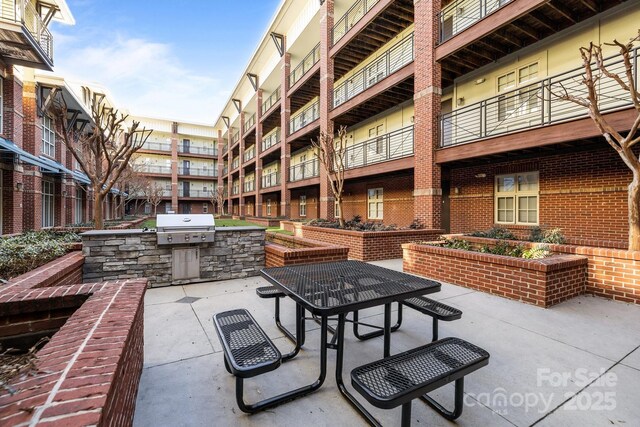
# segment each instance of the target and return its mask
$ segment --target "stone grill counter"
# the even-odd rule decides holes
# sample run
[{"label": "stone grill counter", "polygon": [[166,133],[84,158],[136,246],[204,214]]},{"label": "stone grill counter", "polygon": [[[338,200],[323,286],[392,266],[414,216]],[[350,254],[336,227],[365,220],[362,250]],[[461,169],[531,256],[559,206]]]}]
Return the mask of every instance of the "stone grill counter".
[{"label": "stone grill counter", "polygon": [[172,250],[177,247],[191,247],[187,245],[158,246],[156,232],[144,232],[140,229],[122,230],[101,230],[89,231],[82,234],[83,252],[85,259],[83,271],[84,282],[94,282],[138,278],[147,278],[151,287],[156,287],[197,282],[233,279],[258,275],[260,270],[265,267],[265,229],[258,227],[216,227],[214,243],[199,243],[200,278],[196,279],[182,280],[172,280]]}]

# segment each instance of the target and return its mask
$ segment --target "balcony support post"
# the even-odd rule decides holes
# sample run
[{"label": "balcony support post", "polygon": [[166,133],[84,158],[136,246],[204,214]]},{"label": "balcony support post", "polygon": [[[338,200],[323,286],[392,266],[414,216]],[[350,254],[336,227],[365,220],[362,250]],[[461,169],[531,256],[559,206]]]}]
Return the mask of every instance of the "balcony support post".
[{"label": "balcony support post", "polygon": [[244,159],[245,143],[244,135],[247,129],[245,129],[245,113],[244,111],[240,113],[240,127],[241,125],[240,133],[239,154],[238,158],[239,168],[239,186],[238,190],[239,202],[239,216],[245,216],[245,209],[243,193],[244,191],[243,185],[244,179],[244,170],[243,163]]},{"label": "balcony support post", "polygon": [[179,190],[178,173],[178,123],[177,122],[172,123],[171,146],[171,208],[174,212],[178,213],[178,192]]},{"label": "balcony support post", "polygon": [[414,106],[415,110],[414,129],[414,147],[415,157],[414,180],[414,217],[426,228],[439,229],[441,225],[442,196],[440,167],[435,163],[435,150],[438,145],[439,137],[438,124],[440,112],[441,94],[441,67],[434,57],[435,48],[438,42],[439,32],[437,23],[441,0],[416,0],[414,4],[415,16],[415,30],[414,35],[415,51],[415,63],[423,65],[416,70],[414,84]]},{"label": "balcony support post", "polygon": [[[330,51],[332,44],[332,33],[334,25],[334,0],[327,0],[321,5],[320,16],[320,97],[319,104],[320,126],[320,132],[332,136],[334,135],[333,122],[329,117],[329,113],[333,105],[334,83],[334,62],[330,55]],[[334,197],[326,171],[321,166],[320,171],[320,184],[319,193],[320,217],[327,219],[334,219],[335,215],[334,208]]]},{"label": "balcony support post", "polygon": [[[280,164],[280,182],[282,183],[280,197],[280,210],[279,215],[288,218],[290,217],[290,190],[287,189],[287,177],[290,161],[290,146],[287,141],[288,137],[288,133],[291,111],[289,92],[290,58],[290,55],[287,51],[283,56],[281,62],[282,66],[281,85],[283,95],[281,98],[281,127],[280,150],[281,155]],[[285,52],[286,50],[286,39],[285,41]]]}]

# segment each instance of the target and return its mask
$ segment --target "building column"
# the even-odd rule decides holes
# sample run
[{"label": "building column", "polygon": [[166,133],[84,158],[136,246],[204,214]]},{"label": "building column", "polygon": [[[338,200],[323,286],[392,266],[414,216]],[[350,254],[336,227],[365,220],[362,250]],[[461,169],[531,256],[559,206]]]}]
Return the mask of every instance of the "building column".
[{"label": "building column", "polygon": [[[334,66],[333,59],[329,56],[332,40],[332,32],[334,24],[334,0],[325,0],[321,7],[320,14],[320,90],[319,104],[320,124],[320,132],[332,137],[334,135],[333,122],[329,119],[329,115],[333,102]],[[327,174],[323,167],[320,167],[320,189],[319,193],[320,217],[327,219],[334,219],[335,215],[334,208],[334,196],[332,192]]]},{"label": "building column", "polygon": [[240,116],[240,130],[239,153],[239,168],[238,172],[239,188],[239,208],[238,212],[240,216],[245,216],[245,210],[243,193],[244,165],[243,166],[244,159],[243,159],[245,147],[245,143],[244,134],[246,130],[244,125],[245,115],[244,111],[241,111]]},{"label": "building column", "polygon": [[178,171],[178,123],[172,123],[171,146],[171,208],[174,212],[178,213],[179,198],[178,196],[179,192]]},{"label": "building column", "polygon": [[232,190],[232,184],[233,182],[231,170],[232,170],[233,154],[231,148],[232,142],[233,128],[229,126],[228,131],[228,142],[227,169],[227,207],[229,215],[233,215]]},{"label": "building column", "polygon": [[[2,215],[2,234],[8,234],[21,233],[24,228],[24,219],[25,215],[23,209],[24,188],[23,175],[24,168],[21,164],[6,164],[7,169],[0,170],[2,174]],[[3,93],[3,135],[18,146],[23,148],[23,85],[20,79],[13,74],[13,66],[8,66],[4,69],[5,77],[1,80]]]},{"label": "building column", "polygon": [[10,234],[21,233],[23,229],[23,169],[21,165],[13,163],[13,169],[4,169],[0,170],[2,174],[2,234]]},{"label": "building column", "polygon": [[[223,190],[223,152],[224,142],[222,136],[222,130],[218,130],[217,134],[218,140],[217,138],[218,144],[218,162],[217,167],[218,175],[216,185],[217,183],[217,191],[222,192]],[[217,214],[221,216],[223,212],[221,206],[217,206]]]},{"label": "building column", "polygon": [[438,145],[439,134],[438,129],[438,120],[441,104],[441,70],[440,65],[435,59],[435,50],[438,40],[438,13],[440,9],[440,0],[417,0],[414,2],[415,14],[414,47],[416,68],[414,84],[414,155],[415,159],[414,176],[414,218],[427,228],[437,229],[441,227],[442,196],[440,167],[435,163],[435,151]]},{"label": "building column", "polygon": [[[22,141],[22,148],[33,155],[38,156],[42,154],[42,118],[38,116],[36,95],[37,89],[36,83],[32,81],[26,81],[23,83],[22,106],[23,118]],[[23,190],[23,212],[24,216],[23,221],[24,230],[38,230],[42,228],[42,174],[37,166],[24,165]]]},{"label": "building column", "polygon": [[254,207],[253,215],[257,217],[262,215],[262,211],[261,206],[262,198],[259,192],[260,187],[260,179],[262,171],[260,156],[262,152],[262,140],[263,136],[262,113],[263,91],[262,89],[258,89],[256,93],[257,106],[256,115],[255,147],[256,151],[255,169],[254,178],[254,186],[255,190]]},{"label": "building column", "polygon": [[290,161],[290,146],[288,142],[289,130],[289,126],[291,111],[289,92],[290,58],[290,54],[285,50],[287,49],[286,36],[283,42],[283,47],[285,51],[281,61],[281,67],[282,71],[281,76],[281,141],[280,150],[281,154],[280,173],[281,184],[280,205],[280,215],[289,218],[290,216],[290,191],[288,188],[288,176]]}]

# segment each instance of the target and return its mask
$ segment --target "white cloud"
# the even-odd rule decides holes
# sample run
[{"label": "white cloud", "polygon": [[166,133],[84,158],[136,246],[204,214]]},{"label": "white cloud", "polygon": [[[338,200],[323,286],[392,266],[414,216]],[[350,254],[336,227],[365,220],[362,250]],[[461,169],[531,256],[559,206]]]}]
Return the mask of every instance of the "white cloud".
[{"label": "white cloud", "polygon": [[63,45],[56,53],[55,73],[71,79],[98,83],[108,88],[119,107],[128,109],[131,113],[136,114],[209,123],[213,123],[229,93],[228,88],[224,88],[222,82],[209,75],[201,75],[189,69],[181,62],[171,45],[149,41],[139,38],[126,38],[118,35],[108,43],[104,42],[87,46],[82,44],[82,40],[56,35]]}]

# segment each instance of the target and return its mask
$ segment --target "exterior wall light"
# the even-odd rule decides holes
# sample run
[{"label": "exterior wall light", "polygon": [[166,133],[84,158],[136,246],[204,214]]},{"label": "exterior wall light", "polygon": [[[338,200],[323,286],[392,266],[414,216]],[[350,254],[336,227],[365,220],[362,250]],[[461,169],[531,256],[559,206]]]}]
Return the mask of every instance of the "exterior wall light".
[{"label": "exterior wall light", "polygon": [[479,174],[475,174],[475,178],[486,178],[487,176],[487,174],[485,173],[477,173]]},{"label": "exterior wall light", "polygon": [[478,78],[480,79],[475,80],[475,84],[478,85],[483,83],[487,80],[484,77],[482,78]]},{"label": "exterior wall light", "polygon": [[463,97],[459,97],[457,100],[457,105],[459,106],[463,106],[465,102],[465,98]]}]

